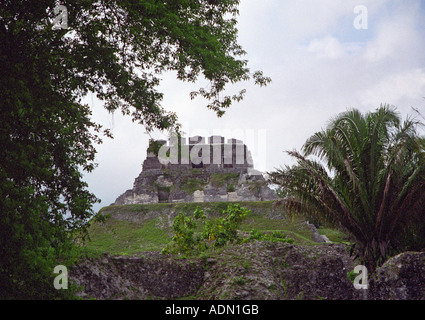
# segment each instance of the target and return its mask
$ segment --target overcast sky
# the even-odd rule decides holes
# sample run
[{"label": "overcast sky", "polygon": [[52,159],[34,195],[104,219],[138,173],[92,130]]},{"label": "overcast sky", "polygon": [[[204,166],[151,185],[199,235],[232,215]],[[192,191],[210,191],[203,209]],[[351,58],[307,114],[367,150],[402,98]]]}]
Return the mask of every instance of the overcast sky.
[{"label": "overcast sky", "polygon": [[[384,103],[396,106],[403,117],[414,114],[411,108],[419,108],[425,115],[425,0],[419,0],[262,0],[241,0],[239,23],[239,42],[248,53],[245,57],[248,61],[251,71],[261,70],[273,80],[269,86],[261,88],[248,82],[229,88],[230,92],[243,88],[248,89],[244,101],[233,105],[222,118],[217,118],[214,112],[205,108],[206,102],[201,97],[191,101],[189,95],[191,91],[207,86],[207,82],[192,84],[178,82],[173,74],[164,75],[160,91],[164,92],[163,107],[176,112],[187,136],[221,134],[228,138],[237,138],[243,140],[252,152],[255,168],[264,172],[293,162],[283,151],[287,150],[300,149],[307,138],[317,131],[325,127],[329,119],[349,108],[357,108],[364,112],[372,111]],[[109,114],[92,94],[83,101],[91,106],[94,120],[113,131],[114,140],[105,138],[103,144],[97,147],[97,168],[85,177],[90,189],[103,202],[95,207],[95,211],[111,203],[126,190],[132,188],[134,180],[141,172],[149,137],[141,126],[118,113]],[[152,137],[165,139],[167,135],[155,132]]]}]

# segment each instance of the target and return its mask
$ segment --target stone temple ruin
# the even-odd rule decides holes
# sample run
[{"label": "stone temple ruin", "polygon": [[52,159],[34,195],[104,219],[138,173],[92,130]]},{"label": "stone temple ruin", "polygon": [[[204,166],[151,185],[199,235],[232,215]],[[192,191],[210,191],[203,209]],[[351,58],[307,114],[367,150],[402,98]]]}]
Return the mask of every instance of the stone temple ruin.
[{"label": "stone temple ruin", "polygon": [[241,140],[229,139],[225,142],[225,138],[220,136],[210,136],[207,144],[205,138],[200,136],[190,137],[187,144],[185,138],[172,136],[168,142],[164,140],[151,140],[147,152],[147,157],[144,161],[142,171],[135,181],[132,189],[126,191],[116,199],[114,205],[133,204],[189,202],[243,201],[261,201],[278,199],[275,192],[269,188],[265,179],[259,171],[254,170],[251,153]]}]

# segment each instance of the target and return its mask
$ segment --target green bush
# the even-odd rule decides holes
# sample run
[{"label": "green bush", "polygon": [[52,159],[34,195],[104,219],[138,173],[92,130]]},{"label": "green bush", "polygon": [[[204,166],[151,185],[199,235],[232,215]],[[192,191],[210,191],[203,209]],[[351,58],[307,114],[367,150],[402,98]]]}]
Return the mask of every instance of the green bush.
[{"label": "green bush", "polygon": [[[162,250],[162,253],[175,253],[187,255],[191,255],[196,253],[200,253],[208,249],[210,246],[214,248],[221,247],[229,243],[240,240],[237,234],[237,230],[243,220],[250,211],[246,208],[242,207],[238,204],[229,204],[227,209],[223,210],[224,217],[220,217],[213,220],[206,220],[206,216],[203,210],[198,205],[193,216],[185,216],[180,212],[173,222],[173,227],[174,235],[170,244]],[[196,220],[204,220],[203,231],[199,234],[195,236]]]},{"label": "green bush", "polygon": [[213,247],[220,247],[224,246],[228,242],[233,242],[238,239],[237,233],[237,229],[240,225],[243,220],[247,215],[250,211],[244,207],[242,207],[238,204],[230,204],[227,209],[223,213],[226,217],[221,217],[211,221],[206,221],[202,235],[204,239],[213,242]]},{"label": "green bush", "polygon": [[221,187],[225,185],[232,184],[237,184],[240,174],[238,173],[219,173],[217,174],[212,174],[211,177],[211,184],[216,187]]},{"label": "green bush", "polygon": [[233,184],[229,184],[228,186],[227,184],[227,192],[234,192],[236,190],[234,185]]}]

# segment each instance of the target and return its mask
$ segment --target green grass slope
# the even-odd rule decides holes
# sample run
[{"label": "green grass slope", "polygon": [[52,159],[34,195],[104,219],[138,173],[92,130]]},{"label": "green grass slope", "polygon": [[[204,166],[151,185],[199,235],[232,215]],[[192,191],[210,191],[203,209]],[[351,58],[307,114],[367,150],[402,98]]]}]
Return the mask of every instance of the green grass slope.
[{"label": "green grass slope", "polygon": [[[89,228],[89,239],[84,244],[87,248],[100,253],[106,253],[116,255],[133,255],[141,252],[152,251],[160,251],[170,242],[173,235],[172,225],[176,215],[180,212],[191,216],[198,205],[201,207],[209,218],[219,217],[228,206],[228,202],[176,203],[138,204],[132,205],[110,206],[103,208],[98,212],[106,218],[104,222],[93,222]],[[258,202],[239,202],[240,205],[250,209],[251,213],[247,216],[240,227],[240,232],[247,237],[252,229],[264,232],[283,231],[288,237],[294,239],[294,244],[314,245],[311,232],[303,218],[295,216],[289,217],[282,208],[275,205],[274,201],[262,201]],[[323,228],[318,230],[321,234],[326,234],[331,241],[339,242],[344,240],[344,235],[337,231]]]}]

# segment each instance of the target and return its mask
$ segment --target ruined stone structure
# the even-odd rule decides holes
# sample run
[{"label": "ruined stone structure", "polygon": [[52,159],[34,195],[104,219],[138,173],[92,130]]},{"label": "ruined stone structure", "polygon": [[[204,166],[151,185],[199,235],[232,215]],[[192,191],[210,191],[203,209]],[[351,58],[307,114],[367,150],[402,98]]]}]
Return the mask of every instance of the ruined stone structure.
[{"label": "ruined stone structure", "polygon": [[235,139],[228,139],[226,144],[224,136],[209,136],[207,144],[204,137],[196,136],[188,138],[188,145],[185,138],[171,137],[168,143],[164,140],[151,141],[147,151],[147,157],[143,163],[143,169],[140,175],[136,178],[132,189],[128,190],[117,198],[114,204],[118,205],[123,204],[151,203],[166,202],[202,202],[225,201],[256,201],[273,200],[277,198],[276,194],[268,186],[262,174],[254,169],[251,154],[247,147],[242,141]]}]

